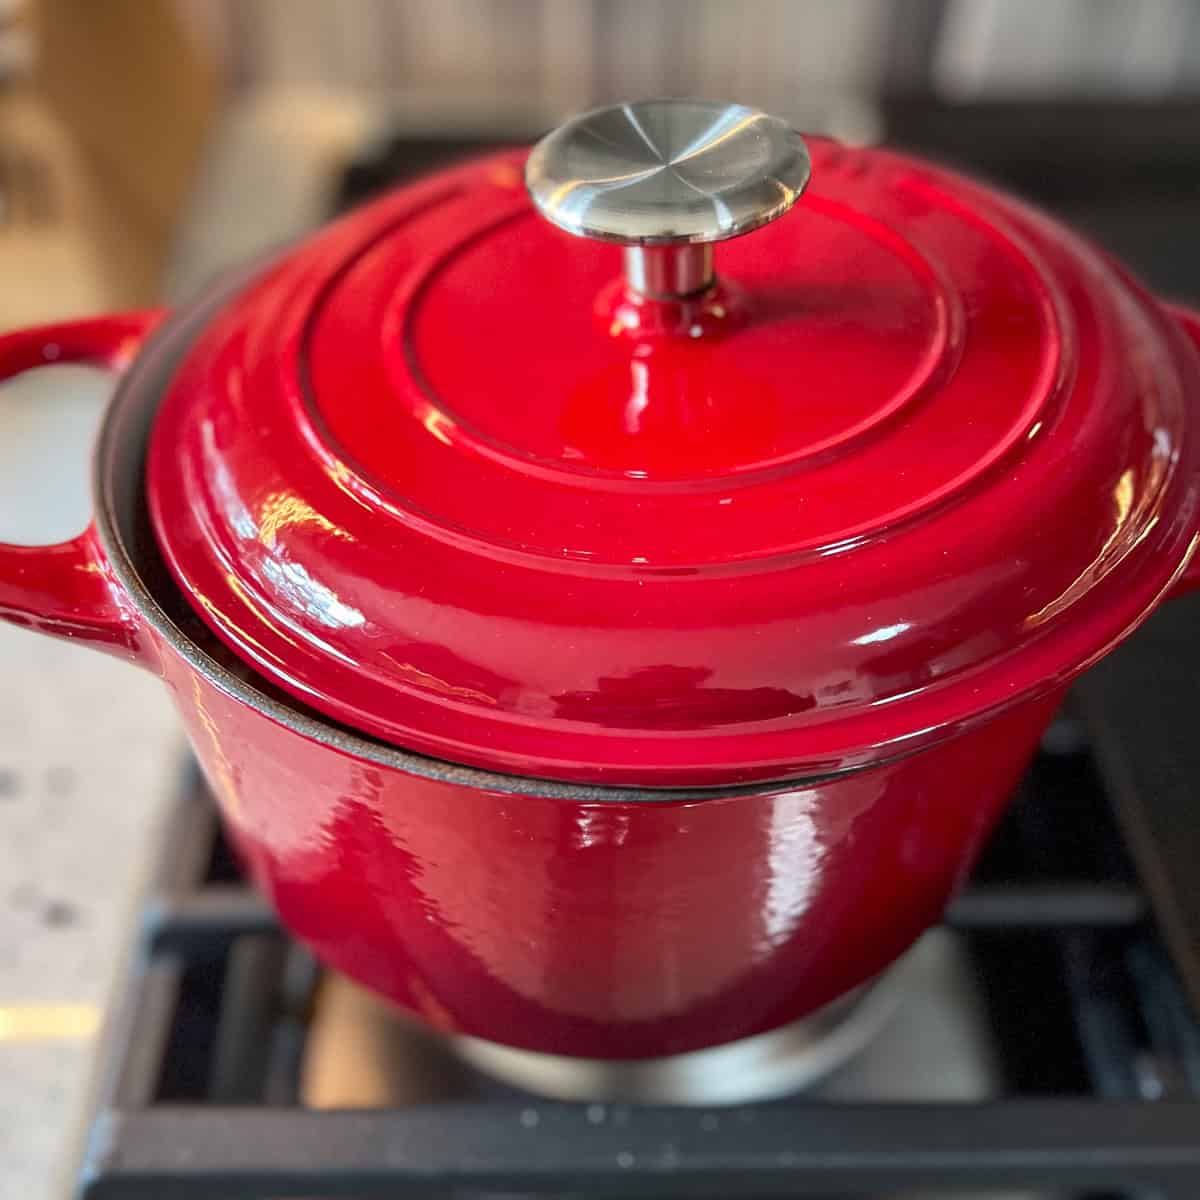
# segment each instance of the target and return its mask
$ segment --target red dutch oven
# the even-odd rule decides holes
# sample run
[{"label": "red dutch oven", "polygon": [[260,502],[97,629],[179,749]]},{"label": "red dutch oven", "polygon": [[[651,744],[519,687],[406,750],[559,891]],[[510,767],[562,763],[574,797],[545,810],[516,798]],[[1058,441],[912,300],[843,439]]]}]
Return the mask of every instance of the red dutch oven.
[{"label": "red dutch oven", "polygon": [[0,549],[0,616],[132,658],[168,683],[245,864],[289,928],[322,958],[443,1030],[548,1055],[630,1060],[678,1054],[771,1031],[858,993],[936,920],[1007,799],[1070,681],[1188,583],[1200,522],[1200,320],[1166,309],[1092,245],[1016,200],[906,156],[800,137],[763,113],[694,101],[654,101],[588,113],[526,152],[503,152],[396,190],[280,257],[225,280],[185,312],[111,317],[9,334],[0,340],[3,375],[53,361],[105,362],[121,373],[96,449],[94,525],[71,543]]}]

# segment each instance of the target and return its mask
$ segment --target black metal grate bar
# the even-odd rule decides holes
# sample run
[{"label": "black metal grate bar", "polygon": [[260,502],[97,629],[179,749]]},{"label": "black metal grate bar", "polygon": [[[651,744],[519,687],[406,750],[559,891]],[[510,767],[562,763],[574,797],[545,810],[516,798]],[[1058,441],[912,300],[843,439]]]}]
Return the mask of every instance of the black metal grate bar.
[{"label": "black metal grate bar", "polygon": [[1077,690],[1095,736],[1095,752],[1162,932],[1194,1007],[1200,1010],[1200,890],[1195,868],[1200,859],[1200,740],[1195,736],[1197,651],[1181,652],[1180,648],[1195,643],[1195,632],[1200,626],[1200,596],[1170,604],[1142,630],[1134,643],[1123,646],[1081,680]]},{"label": "black metal grate bar", "polygon": [[1200,1139],[1193,1105],[1024,1100],[977,1106],[903,1105],[779,1105],[715,1111],[554,1105],[438,1105],[391,1111],[315,1113],[230,1109],[187,1109],[109,1114],[97,1130],[86,1200],[161,1200],[235,1200],[292,1195],[392,1197],[505,1192],[554,1196],[577,1190],[597,1195],[730,1196],[751,1185],[757,1194],[802,1195],[951,1187],[1185,1188],[1200,1178]]},{"label": "black metal grate bar", "polygon": [[112,1033],[115,1044],[123,1047],[123,1053],[113,1060],[112,1094],[115,1105],[133,1108],[152,1104],[159,1083],[165,1052],[176,1011],[182,969],[175,960],[164,959],[148,965],[137,974],[126,1007],[116,1013]]}]

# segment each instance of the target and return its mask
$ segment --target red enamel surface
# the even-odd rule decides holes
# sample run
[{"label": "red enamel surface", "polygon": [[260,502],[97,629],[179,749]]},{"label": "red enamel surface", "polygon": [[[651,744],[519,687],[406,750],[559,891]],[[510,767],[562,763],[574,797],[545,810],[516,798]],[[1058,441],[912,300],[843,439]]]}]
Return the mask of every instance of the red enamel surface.
[{"label": "red enamel surface", "polygon": [[638,1057],[685,1051],[746,1036],[800,1017],[877,974],[937,918],[1005,802],[1059,697],[1028,705],[934,751],[828,783],[694,802],[599,805],[465,788],[403,774],[310,743],[219,692],[167,653],[167,669],[190,734],[245,863],[288,927],[328,963],[416,1013],[434,1027],[537,1050],[591,1057]]},{"label": "red enamel surface", "polygon": [[1065,680],[1142,619],[1182,566],[1196,529],[1198,441],[1184,417],[1198,378],[1194,353],[1165,315],[1088,246],[1020,205],[900,156],[813,142],[814,183],[786,219],[718,248],[719,291],[693,304],[634,303],[612,285],[620,263],[613,247],[572,239],[537,219],[520,185],[520,154],[500,155],[396,192],[330,229],[270,271],[204,333],[167,394],[149,459],[149,501],[168,563],[200,614],[238,654],[291,693],[351,726],[440,757],[531,775],[661,785],[782,777],[871,761],[883,747],[910,749],[973,717]]},{"label": "red enamel surface", "polygon": [[[1169,310],[1196,347],[1200,351],[1200,313],[1178,306],[1170,306]],[[1181,595],[1200,588],[1200,554],[1193,554],[1184,573],[1176,583],[1171,595]]]},{"label": "red enamel surface", "polygon": [[[254,877],[289,927],[323,958],[438,1027],[547,1052],[626,1057],[682,1052],[752,1034],[800,1017],[877,974],[933,921],[971,863],[1062,694],[1053,686],[935,747],[830,780],[764,787],[734,796],[640,804],[509,793],[499,776],[471,785],[416,776],[399,765],[381,763],[365,743],[330,744],[274,721],[250,691],[240,698],[197,668],[130,597],[121,595],[97,538],[90,533],[65,547],[0,548],[0,619],[37,624],[44,632],[137,651],[166,678],[231,832]],[[0,340],[0,367],[26,362],[45,330]]]}]

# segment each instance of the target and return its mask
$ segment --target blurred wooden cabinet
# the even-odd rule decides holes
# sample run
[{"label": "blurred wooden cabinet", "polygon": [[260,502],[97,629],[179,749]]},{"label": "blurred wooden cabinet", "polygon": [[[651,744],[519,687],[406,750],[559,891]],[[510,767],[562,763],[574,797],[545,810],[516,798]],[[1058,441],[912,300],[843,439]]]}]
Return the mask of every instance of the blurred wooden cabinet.
[{"label": "blurred wooden cabinet", "polygon": [[3,326],[155,302],[177,223],[187,201],[217,106],[214,73],[171,0],[31,0],[21,13],[31,51],[30,71],[10,71],[0,95],[0,322]]}]

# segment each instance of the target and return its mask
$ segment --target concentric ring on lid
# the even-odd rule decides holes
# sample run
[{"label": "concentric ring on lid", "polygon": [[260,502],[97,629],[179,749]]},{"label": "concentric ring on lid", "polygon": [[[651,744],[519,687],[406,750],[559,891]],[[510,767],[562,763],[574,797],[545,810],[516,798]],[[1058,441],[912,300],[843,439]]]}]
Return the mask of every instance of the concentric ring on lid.
[{"label": "concentric ring on lid", "polygon": [[509,151],[391,193],[293,251],[240,296],[196,341],[165,398],[148,460],[149,504],[165,557],[184,592],[220,638],[269,679],[327,715],[416,751],[503,771],[584,781],[691,786],[829,772],[922,745],[973,718],[1080,670],[1147,613],[1187,559],[1197,524],[1197,446],[1184,412],[1196,385],[1194,356],[1166,315],[1081,240],[1011,200],[913,159],[811,139],[812,184],[788,216],[722,249],[717,289],[689,301],[653,302],[620,291],[620,250],[572,238],[536,219],[522,185],[523,153]]}]

